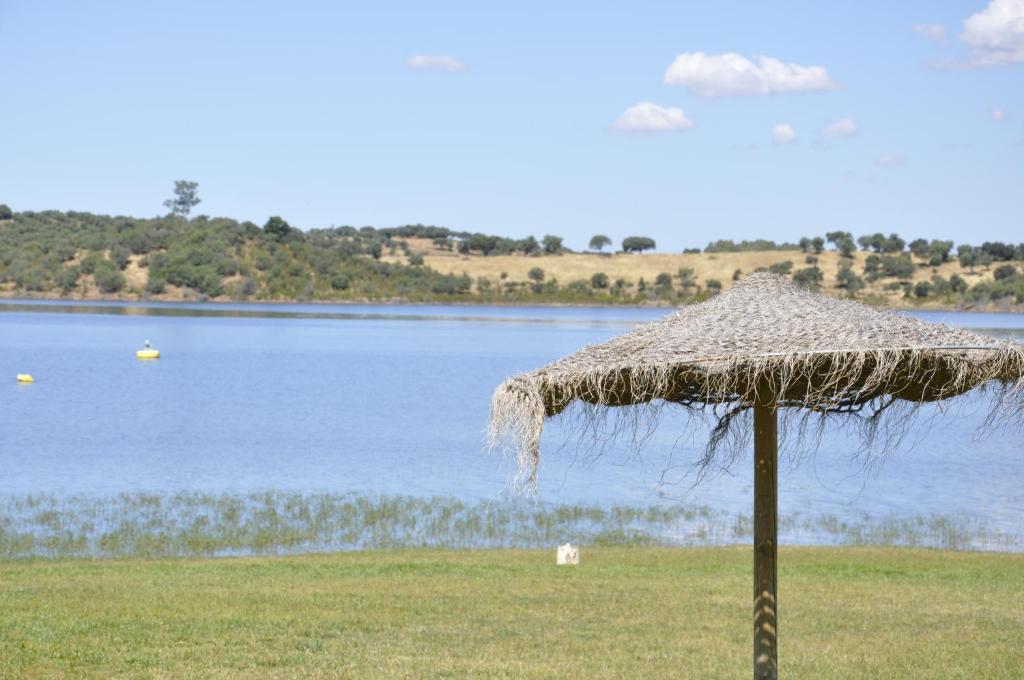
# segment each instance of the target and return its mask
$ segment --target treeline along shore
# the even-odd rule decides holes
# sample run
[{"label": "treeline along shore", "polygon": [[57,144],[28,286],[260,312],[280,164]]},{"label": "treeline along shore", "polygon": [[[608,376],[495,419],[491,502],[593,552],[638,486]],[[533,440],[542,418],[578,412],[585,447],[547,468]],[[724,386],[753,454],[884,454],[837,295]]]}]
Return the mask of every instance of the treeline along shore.
[{"label": "treeline along shore", "polygon": [[795,243],[720,240],[681,252],[660,252],[652,238],[631,235],[617,243],[598,233],[585,251],[571,251],[556,234],[519,239],[419,225],[384,228],[344,226],[300,231],[275,215],[262,225],[227,218],[174,214],[150,219],[60,211],[16,212],[0,204],[0,296],[81,300],[374,302],[677,305],[699,301],[725,290],[748,273],[767,270],[782,274],[811,289],[876,304],[941,309],[1024,311],[1024,244],[989,242],[971,244],[887,234],[855,235],[840,231],[802,238]]}]

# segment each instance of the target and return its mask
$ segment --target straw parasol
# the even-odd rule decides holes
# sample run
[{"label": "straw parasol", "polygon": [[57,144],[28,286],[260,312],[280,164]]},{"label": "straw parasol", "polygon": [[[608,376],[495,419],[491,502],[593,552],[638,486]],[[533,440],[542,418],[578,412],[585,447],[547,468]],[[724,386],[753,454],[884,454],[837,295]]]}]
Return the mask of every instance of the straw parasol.
[{"label": "straw parasol", "polygon": [[637,407],[650,410],[673,404],[695,413],[710,409],[716,420],[702,464],[709,465],[725,444],[745,448],[744,437],[729,437],[752,411],[754,448],[754,679],[777,677],[776,575],[778,415],[856,416],[862,419],[865,445],[871,444],[883,415],[892,410],[912,411],[924,403],[943,400],[980,387],[991,397],[992,415],[1024,412],[1024,347],[1013,343],[810,292],[775,274],[753,274],[711,300],[684,308],[606,342],[585,347],[542,368],[510,378],[497,388],[492,398],[490,432],[492,444],[506,443],[514,449],[522,476],[531,486],[536,482],[540,440],[545,419],[560,414],[572,404],[581,403],[583,417],[601,417],[612,407]]}]

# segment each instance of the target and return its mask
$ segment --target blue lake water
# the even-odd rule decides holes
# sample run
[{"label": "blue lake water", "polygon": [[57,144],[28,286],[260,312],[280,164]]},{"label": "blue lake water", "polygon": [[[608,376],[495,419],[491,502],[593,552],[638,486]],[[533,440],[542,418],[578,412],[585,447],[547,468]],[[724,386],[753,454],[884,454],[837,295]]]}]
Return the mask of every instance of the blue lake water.
[{"label": "blue lake water", "polygon": [[[0,495],[21,497],[32,494],[103,496],[124,493],[284,491],[448,496],[469,501],[500,499],[509,494],[510,464],[483,450],[490,394],[501,380],[665,314],[668,310],[611,308],[532,308],[439,306],[54,303],[8,301],[0,304],[0,419]],[[929,408],[902,443],[881,465],[865,470],[855,437],[840,431],[826,431],[816,455],[797,464],[783,458],[780,471],[780,511],[790,515],[834,515],[840,518],[946,516],[969,518],[1024,545],[1024,454],[1019,431],[997,431],[978,441],[974,435],[986,413],[968,399],[939,418]],[[647,506],[685,501],[729,513],[748,513],[752,502],[750,457],[697,486],[682,472],[701,454],[701,437],[680,439],[684,415],[667,417],[640,451],[623,441],[596,458],[570,440],[557,420],[546,429],[538,495],[540,501]],[[1010,337],[1024,336],[1024,316],[1001,314],[921,313],[924,318]],[[146,338],[163,352],[160,361],[138,362],[133,354]],[[15,373],[33,373],[35,384],[15,384]],[[787,540],[816,543],[816,535],[792,533]]]}]

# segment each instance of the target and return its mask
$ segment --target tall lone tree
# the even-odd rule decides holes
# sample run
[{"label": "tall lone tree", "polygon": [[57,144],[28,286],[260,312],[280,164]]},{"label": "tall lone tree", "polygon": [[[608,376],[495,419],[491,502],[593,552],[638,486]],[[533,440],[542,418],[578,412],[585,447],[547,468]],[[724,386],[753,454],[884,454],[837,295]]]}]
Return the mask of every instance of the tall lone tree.
[{"label": "tall lone tree", "polygon": [[589,244],[590,249],[600,252],[602,251],[604,247],[611,245],[612,241],[608,236],[601,234],[591,237]]},{"label": "tall lone tree", "polygon": [[169,209],[173,215],[187,219],[193,207],[197,205],[202,201],[197,197],[198,182],[183,180],[176,180],[174,190],[175,197],[167,200],[162,204]]}]

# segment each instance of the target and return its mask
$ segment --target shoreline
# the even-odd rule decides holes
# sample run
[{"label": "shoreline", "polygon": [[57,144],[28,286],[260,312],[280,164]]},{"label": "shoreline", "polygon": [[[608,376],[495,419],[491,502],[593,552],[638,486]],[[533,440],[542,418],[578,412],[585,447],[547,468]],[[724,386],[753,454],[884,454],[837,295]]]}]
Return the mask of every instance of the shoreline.
[{"label": "shoreline", "polygon": [[[283,306],[292,305],[329,306],[402,306],[435,307],[446,306],[471,308],[476,307],[614,309],[659,309],[672,310],[680,307],[660,301],[640,303],[523,301],[472,300],[464,299],[445,301],[421,301],[402,299],[370,299],[304,300],[212,298],[208,299],[185,299],[166,297],[147,297],[136,295],[127,296],[123,295],[57,296],[22,292],[2,291],[0,295],[0,306],[5,305],[44,303],[61,303],[86,306],[90,303],[116,304],[169,305],[253,305]],[[969,305],[965,306],[936,304],[918,305],[883,306],[884,308],[902,312],[946,312],[988,314],[1024,314],[1024,305]],[[875,306],[865,300],[855,300],[864,304]]]}]

